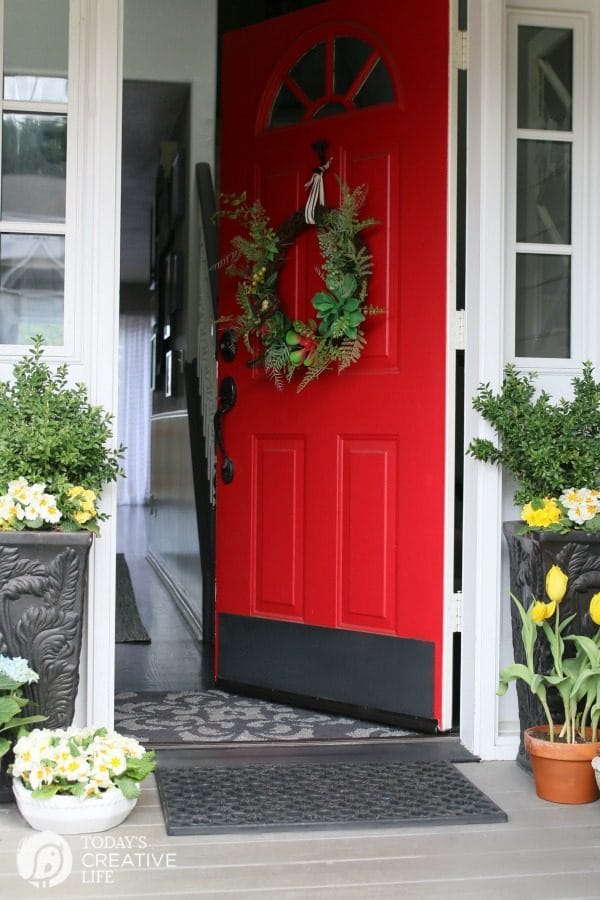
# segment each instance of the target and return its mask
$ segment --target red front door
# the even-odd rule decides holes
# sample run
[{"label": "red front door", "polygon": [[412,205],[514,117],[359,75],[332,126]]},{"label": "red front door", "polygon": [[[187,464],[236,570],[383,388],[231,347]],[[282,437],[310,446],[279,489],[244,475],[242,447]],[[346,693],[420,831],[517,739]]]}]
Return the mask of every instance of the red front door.
[{"label": "red front door", "polygon": [[[326,373],[298,394],[293,383],[279,393],[262,371],[246,367],[247,355],[240,343],[234,361],[219,360],[219,376],[235,379],[238,399],[223,421],[224,448],[234,467],[234,479],[225,484],[217,471],[217,677],[224,686],[299,698],[302,702],[384,714],[423,728],[449,727],[441,721],[444,528],[448,42],[448,0],[434,0],[424,9],[410,0],[335,0],[225,36],[223,50],[221,157],[221,191],[260,198],[275,227],[305,204],[305,186],[317,161],[312,144],[324,141],[333,164],[324,177],[327,206],[339,204],[338,177],[352,188],[364,184],[369,189],[362,213],[379,221],[364,235],[374,260],[368,302],[387,311],[365,322],[367,346],[359,361],[341,374]],[[310,230],[295,242],[281,273],[278,292],[290,318],[310,319],[320,260],[315,234]],[[234,281],[221,278],[221,315],[236,313]],[[221,252],[226,253],[237,224],[223,220]]]}]

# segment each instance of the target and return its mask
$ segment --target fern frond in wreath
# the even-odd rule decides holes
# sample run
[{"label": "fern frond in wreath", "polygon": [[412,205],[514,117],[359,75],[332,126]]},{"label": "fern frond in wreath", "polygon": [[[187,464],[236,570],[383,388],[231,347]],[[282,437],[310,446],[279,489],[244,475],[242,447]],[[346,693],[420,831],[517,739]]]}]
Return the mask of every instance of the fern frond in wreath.
[{"label": "fern frond in wreath", "polygon": [[220,215],[241,223],[246,233],[232,238],[232,251],[227,255],[226,274],[237,279],[236,297],[240,310],[237,316],[224,317],[220,322],[230,322],[236,338],[241,338],[251,358],[247,365],[263,365],[266,373],[280,390],[299,372],[303,375],[297,387],[298,392],[334,365],[340,373],[358,360],[367,342],[361,326],[366,316],[383,313],[383,309],[367,304],[368,281],[372,271],[372,257],[361,233],[378,222],[373,218],[359,219],[359,210],[365,201],[366,187],[360,186],[352,191],[342,182],[340,208],[318,207],[316,215],[317,238],[323,261],[320,273],[325,286],[311,297],[316,316],[307,322],[290,320],[282,306],[278,291],[278,279],[288,249],[308,226],[305,220],[304,210],[298,210],[275,231],[260,200],[248,205],[246,195],[224,195]]}]

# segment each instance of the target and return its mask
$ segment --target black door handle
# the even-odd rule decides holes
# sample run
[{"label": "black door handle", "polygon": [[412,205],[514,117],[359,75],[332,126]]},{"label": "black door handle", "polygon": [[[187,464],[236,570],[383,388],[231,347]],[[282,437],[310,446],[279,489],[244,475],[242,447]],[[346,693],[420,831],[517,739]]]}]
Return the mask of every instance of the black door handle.
[{"label": "black door handle", "polygon": [[234,330],[233,329],[227,329],[221,336],[219,343],[219,347],[223,360],[227,362],[231,362],[235,359],[237,347],[237,343]]},{"label": "black door handle", "polygon": [[237,399],[237,390],[236,383],[233,377],[227,376],[221,382],[219,390],[219,404],[214,417],[215,438],[222,455],[221,472],[221,478],[225,484],[230,484],[234,477],[234,466],[233,462],[227,455],[224,444],[222,424],[224,416],[234,407]]}]

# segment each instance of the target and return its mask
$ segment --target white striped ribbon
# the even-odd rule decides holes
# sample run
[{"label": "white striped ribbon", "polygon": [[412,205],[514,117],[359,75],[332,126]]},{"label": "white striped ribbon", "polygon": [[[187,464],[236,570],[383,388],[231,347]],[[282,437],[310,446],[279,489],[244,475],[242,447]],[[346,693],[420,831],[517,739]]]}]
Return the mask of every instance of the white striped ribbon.
[{"label": "white striped ribbon", "polygon": [[305,186],[309,191],[309,193],[305,207],[305,220],[307,224],[316,224],[315,215],[317,205],[325,206],[325,199],[323,177],[324,174],[331,164],[333,158],[330,158],[328,162],[323,164],[314,170],[313,174]]}]

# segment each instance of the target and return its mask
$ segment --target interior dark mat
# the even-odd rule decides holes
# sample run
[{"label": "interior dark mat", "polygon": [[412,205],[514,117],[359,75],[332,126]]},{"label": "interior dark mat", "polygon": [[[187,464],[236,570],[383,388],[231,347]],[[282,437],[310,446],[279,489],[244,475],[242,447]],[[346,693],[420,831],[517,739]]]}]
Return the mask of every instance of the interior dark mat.
[{"label": "interior dark mat", "polygon": [[116,557],[116,608],[115,643],[151,643],[150,637],[140,617],[129,570],[124,554],[118,553]]},{"label": "interior dark mat", "polygon": [[437,825],[495,823],[508,821],[506,814],[449,762],[355,763],[301,765],[267,764],[232,767],[210,766],[157,769],[157,783],[167,831],[171,835],[178,835],[306,828],[320,829],[362,826]]}]

